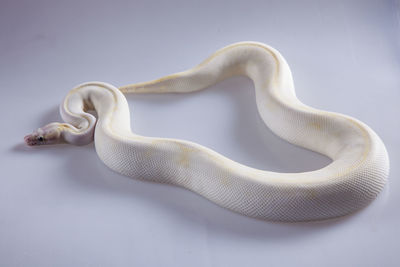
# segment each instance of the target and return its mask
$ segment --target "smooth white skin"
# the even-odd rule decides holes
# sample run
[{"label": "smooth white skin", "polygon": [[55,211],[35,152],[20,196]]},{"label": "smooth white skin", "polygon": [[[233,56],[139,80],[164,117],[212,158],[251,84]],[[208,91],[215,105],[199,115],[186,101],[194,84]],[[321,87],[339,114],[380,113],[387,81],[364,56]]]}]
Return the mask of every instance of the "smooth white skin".
[{"label": "smooth white skin", "polygon": [[[79,145],[90,143],[94,138],[96,150],[101,160],[112,169],[127,176],[181,186],[193,191],[222,206],[246,215],[264,219],[284,221],[298,221],[319,220],[345,215],[364,207],[374,199],[384,186],[389,170],[389,162],[386,150],[381,140],[368,126],[353,118],[340,114],[322,111],[306,106],[296,98],[291,72],[286,62],[279,52],[264,44],[252,42],[243,42],[234,44],[221,49],[193,69],[167,76],[157,80],[124,86],[119,89],[109,84],[98,82],[84,83],[71,90],[60,107],[62,117],[66,123],[53,123],[48,131],[44,128],[26,138],[28,144],[34,145],[38,144],[55,143],[54,136],[58,136],[57,140]],[[233,161],[203,146],[182,140],[139,136],[131,132],[128,103],[122,93],[180,93],[197,91],[210,86],[233,75],[244,75],[253,80],[256,91],[256,102],[261,117],[270,129],[279,136],[292,143],[328,156],[332,159],[332,163],[321,169],[309,172],[297,173],[278,173],[255,169]],[[91,109],[96,110],[98,117],[97,124],[95,117],[86,111]],[[35,142],[39,136],[45,137],[43,142]]]}]

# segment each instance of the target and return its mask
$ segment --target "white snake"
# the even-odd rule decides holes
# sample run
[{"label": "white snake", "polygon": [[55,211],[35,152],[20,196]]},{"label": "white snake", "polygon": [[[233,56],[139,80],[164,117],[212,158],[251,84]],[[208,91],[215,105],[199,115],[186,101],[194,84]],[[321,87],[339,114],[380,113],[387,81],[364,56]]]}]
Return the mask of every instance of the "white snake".
[{"label": "white snake", "polygon": [[[290,68],[278,51],[264,44],[252,42],[243,42],[230,45],[219,50],[199,65],[189,70],[167,76],[157,80],[125,86],[118,88],[106,83],[92,82],[81,84],[69,92],[60,108],[62,117],[66,123],[51,123],[25,137],[27,145],[55,144],[61,141],[79,145],[90,143],[94,139],[96,150],[101,160],[112,169],[122,174],[136,178],[177,185],[196,192],[221,206],[242,214],[263,219],[282,221],[298,221],[319,220],[345,215],[360,209],[372,201],[383,188],[389,171],[389,159],[384,145],[376,133],[363,123],[346,115],[318,110],[305,105],[296,98]],[[332,159],[332,163],[318,170],[299,173],[277,173],[252,168],[231,160],[210,149],[195,143],[182,140],[139,136],[131,132],[129,107],[123,93],[163,93],[170,92],[181,93],[201,90],[233,75],[246,75],[254,82],[258,111],[266,125],[277,135],[293,144],[321,153]],[[86,111],[96,109],[98,119]]]}]

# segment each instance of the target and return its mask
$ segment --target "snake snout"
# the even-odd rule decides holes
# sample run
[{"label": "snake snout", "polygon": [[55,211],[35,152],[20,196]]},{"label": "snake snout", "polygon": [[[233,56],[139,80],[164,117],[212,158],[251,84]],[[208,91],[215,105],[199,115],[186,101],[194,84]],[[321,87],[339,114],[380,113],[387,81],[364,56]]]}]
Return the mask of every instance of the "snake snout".
[{"label": "snake snout", "polygon": [[24,139],[25,143],[29,146],[34,146],[39,145],[37,138],[32,134],[29,134],[25,136]]},{"label": "snake snout", "polygon": [[45,144],[45,142],[44,137],[35,133],[31,133],[33,134],[26,135],[24,138],[25,143],[30,146],[33,146]]},{"label": "snake snout", "polygon": [[51,123],[43,127],[38,129],[32,133],[24,137],[25,143],[30,146],[44,145],[55,144],[62,142],[61,129],[59,126],[59,123]]}]

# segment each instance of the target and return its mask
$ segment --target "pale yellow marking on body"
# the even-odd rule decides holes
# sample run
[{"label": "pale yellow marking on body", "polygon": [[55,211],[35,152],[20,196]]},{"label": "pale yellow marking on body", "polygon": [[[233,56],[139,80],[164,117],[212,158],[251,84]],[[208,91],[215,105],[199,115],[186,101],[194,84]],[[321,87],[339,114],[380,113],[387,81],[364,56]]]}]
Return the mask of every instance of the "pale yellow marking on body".
[{"label": "pale yellow marking on body", "polygon": [[315,122],[313,122],[309,124],[310,127],[318,131],[319,131],[323,128],[322,127],[321,123]]}]

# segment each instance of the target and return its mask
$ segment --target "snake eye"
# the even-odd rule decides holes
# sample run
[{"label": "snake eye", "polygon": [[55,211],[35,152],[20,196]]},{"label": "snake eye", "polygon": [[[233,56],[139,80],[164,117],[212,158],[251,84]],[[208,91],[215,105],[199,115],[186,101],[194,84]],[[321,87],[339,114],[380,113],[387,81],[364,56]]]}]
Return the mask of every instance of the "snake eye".
[{"label": "snake eye", "polygon": [[43,136],[39,136],[37,139],[38,141],[43,142],[44,140]]}]

